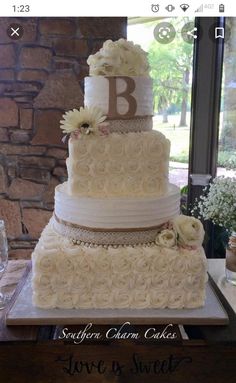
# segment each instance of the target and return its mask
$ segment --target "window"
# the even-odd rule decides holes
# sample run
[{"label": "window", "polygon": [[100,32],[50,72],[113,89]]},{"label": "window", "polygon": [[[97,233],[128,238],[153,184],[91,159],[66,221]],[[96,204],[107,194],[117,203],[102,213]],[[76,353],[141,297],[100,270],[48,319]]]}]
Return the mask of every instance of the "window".
[{"label": "window", "polygon": [[[183,34],[183,27],[187,28],[190,32],[194,27],[193,20],[187,17],[183,18],[177,18],[154,19],[138,18],[130,18],[128,21],[128,39],[133,41],[148,52],[149,62],[151,71],[150,74],[153,80],[154,108],[153,128],[163,133],[171,142],[170,165],[170,170],[169,174],[170,182],[182,187],[188,184],[188,167],[189,151],[191,100],[192,74],[193,48],[193,43],[194,39],[189,35]],[[175,35],[171,42],[161,43],[158,34],[160,31],[159,25],[164,25],[168,23],[172,25]]]},{"label": "window", "polygon": [[217,163],[217,175],[223,175],[232,177],[236,177],[236,18],[227,18],[226,27],[228,31],[228,35],[225,40],[224,49],[223,75],[222,82],[221,105],[220,117],[219,136],[218,156]]}]

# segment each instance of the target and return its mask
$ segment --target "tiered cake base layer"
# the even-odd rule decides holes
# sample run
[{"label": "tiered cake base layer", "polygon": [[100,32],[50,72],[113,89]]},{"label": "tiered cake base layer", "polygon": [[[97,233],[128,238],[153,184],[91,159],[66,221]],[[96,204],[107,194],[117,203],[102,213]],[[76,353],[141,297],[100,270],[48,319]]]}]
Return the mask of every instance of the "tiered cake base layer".
[{"label": "tiered cake base layer", "polygon": [[51,221],[44,230],[32,256],[33,266],[33,303],[37,306],[43,308],[165,308],[193,308],[203,306],[205,299],[205,286],[207,278],[207,269],[206,258],[202,247],[193,250],[181,248],[164,248],[155,244],[134,246],[119,246],[115,247],[107,246],[90,246],[73,244],[71,240],[63,237],[55,232]]}]

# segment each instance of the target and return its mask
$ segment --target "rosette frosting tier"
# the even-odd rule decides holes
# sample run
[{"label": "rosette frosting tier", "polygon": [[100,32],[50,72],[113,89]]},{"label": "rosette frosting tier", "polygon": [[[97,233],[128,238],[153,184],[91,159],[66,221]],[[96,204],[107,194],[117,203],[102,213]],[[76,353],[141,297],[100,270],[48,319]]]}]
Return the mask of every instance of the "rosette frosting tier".
[{"label": "rosette frosting tier", "polygon": [[195,249],[188,250],[181,248],[164,248],[154,244],[150,245],[128,246],[115,248],[111,247],[94,247],[82,245],[74,245],[69,239],[57,234],[54,230],[51,221],[43,232],[40,241],[37,245],[32,257],[33,267],[33,301],[35,305],[44,308],[128,308],[170,308],[175,309],[200,307],[204,305],[205,295],[205,285],[207,278],[207,267],[206,258],[202,246]]}]

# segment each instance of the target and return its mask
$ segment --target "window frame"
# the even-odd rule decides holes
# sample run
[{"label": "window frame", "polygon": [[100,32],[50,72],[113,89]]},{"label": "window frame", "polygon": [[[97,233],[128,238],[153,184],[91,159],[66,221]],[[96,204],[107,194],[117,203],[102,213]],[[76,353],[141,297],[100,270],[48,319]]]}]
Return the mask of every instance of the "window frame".
[{"label": "window frame", "polygon": [[[195,41],[193,55],[193,76],[192,87],[191,110],[190,133],[189,163],[188,180],[188,189],[187,210],[190,215],[195,201],[202,193],[204,187],[209,184],[210,180],[216,176],[217,166],[218,147],[219,125],[221,101],[221,93],[224,51],[224,39],[218,39],[213,42],[209,36],[209,31],[213,24],[223,28],[225,24],[225,18],[203,17],[195,19],[195,25],[201,32],[201,38]],[[210,239],[205,249],[208,257],[214,257],[212,244],[213,232],[213,226],[208,223],[204,226]]]}]

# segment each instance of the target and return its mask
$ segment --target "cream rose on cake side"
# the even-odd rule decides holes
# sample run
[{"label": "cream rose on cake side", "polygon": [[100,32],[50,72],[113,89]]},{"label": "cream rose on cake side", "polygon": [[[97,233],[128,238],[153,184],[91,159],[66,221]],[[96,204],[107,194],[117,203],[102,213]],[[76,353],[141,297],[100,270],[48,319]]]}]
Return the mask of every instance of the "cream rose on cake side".
[{"label": "cream rose on cake side", "polygon": [[163,229],[157,236],[155,242],[158,245],[169,248],[175,247],[177,244],[177,239],[175,231],[170,229]]},{"label": "cream rose on cake side", "polygon": [[172,222],[173,224],[173,228],[177,235],[177,240],[179,245],[183,246],[187,246],[195,248],[199,247],[202,245],[204,238],[204,234],[205,234],[202,223],[197,219],[196,218],[183,215],[180,215],[175,218],[174,218]]}]

